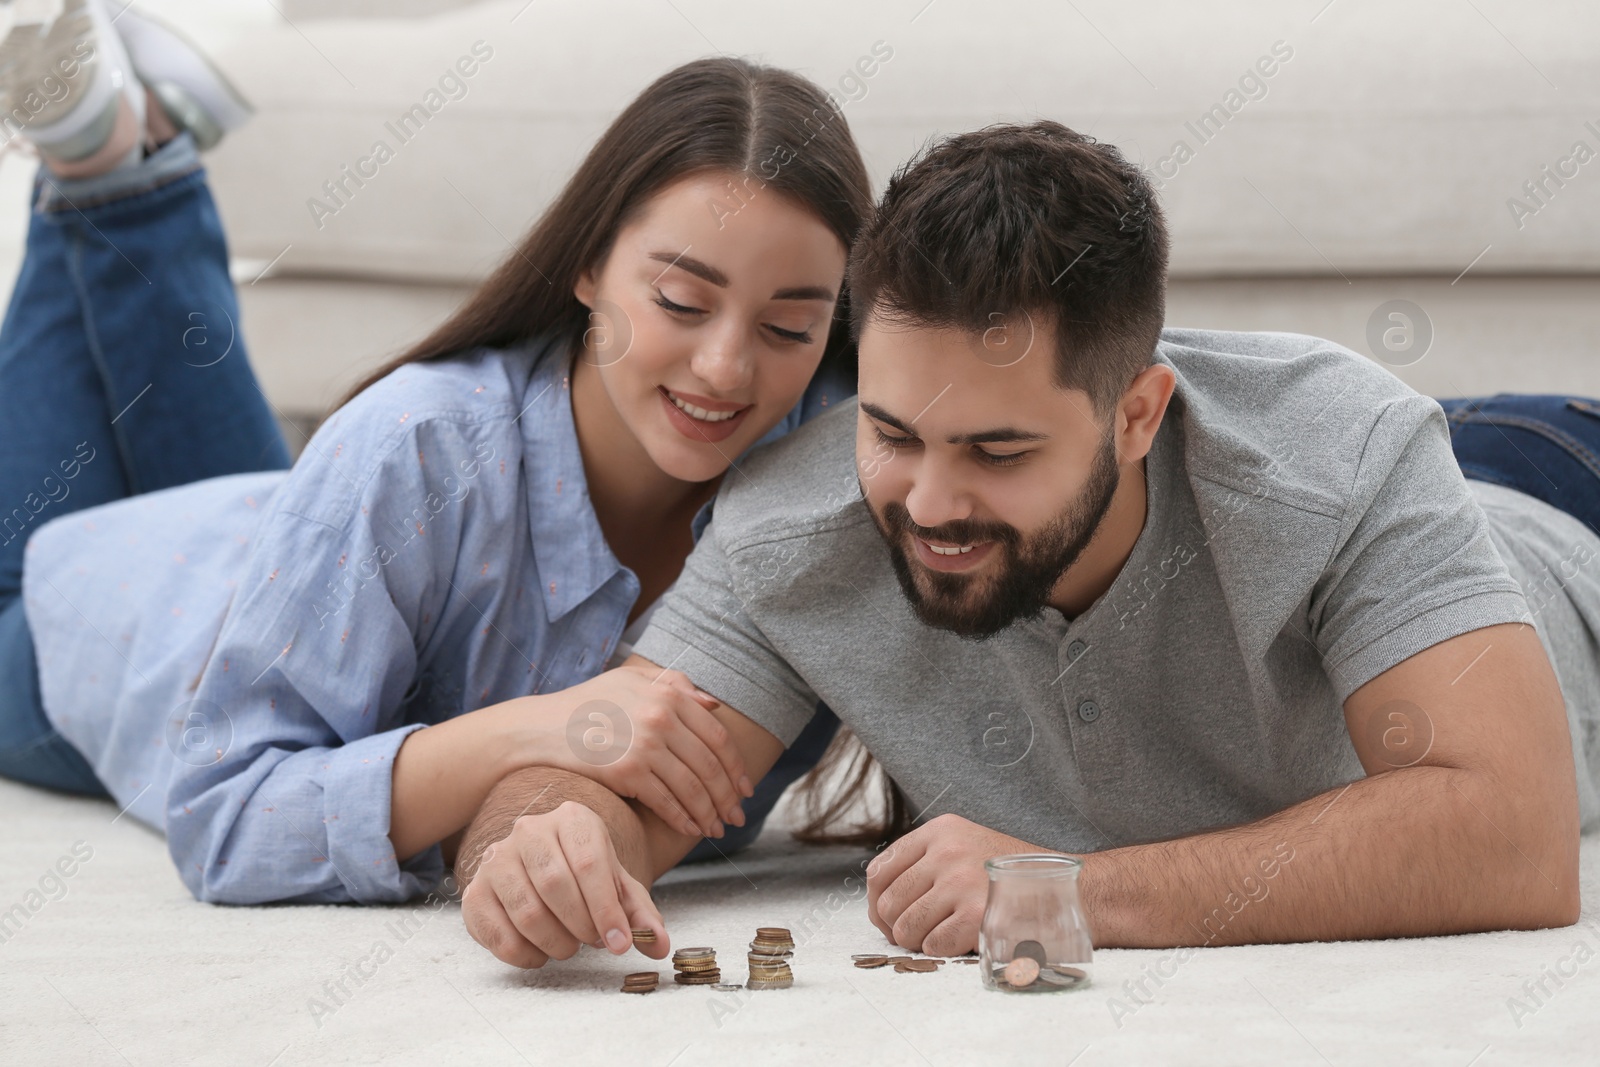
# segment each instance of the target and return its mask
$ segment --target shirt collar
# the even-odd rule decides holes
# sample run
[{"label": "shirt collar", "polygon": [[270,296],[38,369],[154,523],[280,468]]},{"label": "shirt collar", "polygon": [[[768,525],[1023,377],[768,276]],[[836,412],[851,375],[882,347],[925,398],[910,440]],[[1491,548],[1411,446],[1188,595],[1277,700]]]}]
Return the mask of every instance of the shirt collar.
[{"label": "shirt collar", "polygon": [[549,620],[556,621],[588,599],[623,568],[609,548],[590,499],[571,408],[570,357],[567,346],[553,339],[534,351],[532,371],[521,404],[520,426],[526,475],[529,527]]}]

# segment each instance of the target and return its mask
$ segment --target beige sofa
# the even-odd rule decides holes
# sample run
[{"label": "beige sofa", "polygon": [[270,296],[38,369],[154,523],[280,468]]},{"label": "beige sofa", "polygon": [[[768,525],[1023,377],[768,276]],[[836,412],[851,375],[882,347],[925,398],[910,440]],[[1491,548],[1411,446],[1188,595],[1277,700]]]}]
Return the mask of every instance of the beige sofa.
[{"label": "beige sofa", "polygon": [[[1600,363],[1589,355],[1600,316],[1600,162],[1576,159],[1578,141],[1600,153],[1600,9],[1570,0],[1527,10],[1502,5],[1227,2],[1098,3],[817,0],[801,7],[734,0],[495,0],[491,2],[310,0],[286,5],[283,25],[239,40],[221,57],[258,105],[260,115],[210,160],[244,285],[246,332],[270,395],[295,417],[312,417],[363,366],[406,343],[445,313],[539,213],[613,114],[648,81],[679,61],[721,50],[796,68],[836,91],[878,182],[930,137],[998,121],[1052,117],[1119,145],[1158,179],[1174,236],[1171,321],[1193,326],[1303,330],[1370,352],[1368,326],[1379,306],[1400,298],[1419,306],[1433,334],[1425,359],[1380,353],[1412,385],[1435,396],[1512,389],[1600,393]],[[890,56],[866,79],[853,68],[875,48]]]}]

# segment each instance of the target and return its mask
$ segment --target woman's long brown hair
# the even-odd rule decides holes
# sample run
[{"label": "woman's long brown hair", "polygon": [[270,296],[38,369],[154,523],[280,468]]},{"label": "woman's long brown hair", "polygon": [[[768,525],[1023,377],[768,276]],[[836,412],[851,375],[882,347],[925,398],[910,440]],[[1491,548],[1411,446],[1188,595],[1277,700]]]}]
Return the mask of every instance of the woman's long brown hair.
[{"label": "woman's long brown hair", "polygon": [[[741,179],[731,188],[728,203],[736,208],[742,198],[775,192],[812,211],[849,247],[872,205],[871,187],[861,156],[842,113],[817,85],[791,72],[727,57],[694,60],[665,74],[641,92],[606,129],[561,192],[510,255],[448,319],[420,342],[370,373],[340,400],[336,408],[396,369],[410,363],[456,357],[481,347],[510,347],[550,334],[578,342],[589,321],[588,310],[574,297],[574,286],[583,271],[599,269],[619,230],[654,195],[676,180],[697,172],[723,171]],[[847,299],[841,294],[822,361],[854,382],[855,352],[849,337]]]},{"label": "woman's long brown hair", "polygon": [[[558,196],[508,257],[446,321],[415,345],[371,372],[340,399],[335,409],[398,368],[411,363],[453,358],[483,347],[507,348],[552,334],[578,344],[590,315],[573,293],[583,271],[599,270],[619,231],[651,197],[679,179],[698,172],[723,171],[743,179],[730,190],[729,204],[771,190],[814,212],[848,248],[872,207],[872,190],[861,156],[842,113],[818,86],[792,72],[726,57],[695,60],[666,73],[644,90],[607,128]],[[795,788],[810,819],[794,836],[809,843],[875,843],[910,829],[905,799],[890,779],[884,778],[889,814],[883,825],[835,833],[828,830],[868,786],[874,761],[844,728],[819,763]],[[822,364],[854,383],[856,364],[846,295],[841,291]],[[843,788],[822,793],[823,778],[843,759],[855,765]]]},{"label": "woman's long brown hair", "polygon": [[[793,801],[801,813],[801,824],[791,832],[794,838],[810,844],[849,844],[875,848],[889,843],[912,830],[914,823],[908,800],[895,781],[885,772],[878,778],[883,810],[848,827],[838,828],[839,820],[854,808],[873,783],[877,762],[853,731],[842,724],[817,764],[793,785]],[[830,784],[829,779],[841,773],[842,782]]]}]

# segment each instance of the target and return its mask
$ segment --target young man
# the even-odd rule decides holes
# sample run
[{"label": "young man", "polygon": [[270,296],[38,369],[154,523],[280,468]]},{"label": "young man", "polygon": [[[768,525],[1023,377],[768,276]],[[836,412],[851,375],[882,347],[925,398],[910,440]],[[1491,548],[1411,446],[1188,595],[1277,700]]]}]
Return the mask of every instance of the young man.
[{"label": "young man", "polygon": [[[897,945],[943,955],[974,949],[985,896],[984,857],[1052,850],[1085,857],[1082,886],[1096,945],[1140,947],[1411,935],[1573,924],[1579,915],[1578,829],[1596,823],[1600,703],[1600,516],[1600,406],[1541,400],[1549,439],[1573,442],[1527,469],[1529,444],[1475,459],[1483,476],[1545,495],[1463,478],[1442,409],[1374,364],[1329,342],[1297,335],[1162,330],[1167,237],[1149,185],[1113,150],[1050,122],[956,136],[899,174],[851,257],[850,286],[861,351],[859,400],[747,461],[626,669],[681,674],[726,704],[717,713],[755,779],[802,729],[820,697],[860,736],[925,820],[868,867],[869,918]],[[534,967],[591,943],[625,951],[630,927],[665,928],[644,887],[696,843],[643,808],[576,776],[537,768],[505,780],[478,815],[458,859],[469,932],[503,961]]]}]

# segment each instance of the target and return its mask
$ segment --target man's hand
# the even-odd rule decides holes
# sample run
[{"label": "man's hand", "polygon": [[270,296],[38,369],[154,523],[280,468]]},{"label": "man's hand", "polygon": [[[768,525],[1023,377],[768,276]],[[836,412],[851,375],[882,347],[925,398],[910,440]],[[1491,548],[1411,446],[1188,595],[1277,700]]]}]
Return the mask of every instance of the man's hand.
[{"label": "man's hand", "polygon": [[987,898],[988,878],[982,862],[998,855],[1052,852],[951,814],[941,815],[897,840],[867,867],[868,918],[892,943],[932,955],[960,955],[977,948],[979,929]]},{"label": "man's hand", "polygon": [[486,848],[474,876],[462,895],[462,915],[470,935],[502,961],[519,967],[538,968],[551,959],[566,959],[576,954],[581,944],[605,947],[618,956],[630,948],[632,928],[649,928],[656,932],[655,942],[637,947],[653,959],[663,959],[670,948],[664,922],[644,886],[623,867],[606,824],[594,810],[570,800],[543,814],[519,816],[508,836]]}]

